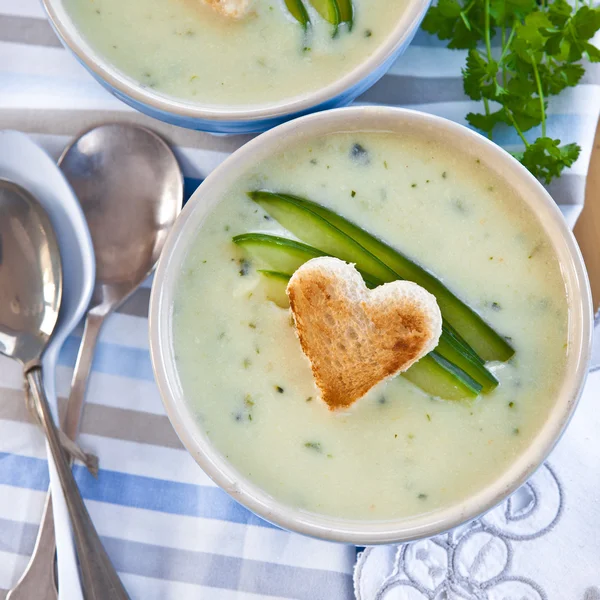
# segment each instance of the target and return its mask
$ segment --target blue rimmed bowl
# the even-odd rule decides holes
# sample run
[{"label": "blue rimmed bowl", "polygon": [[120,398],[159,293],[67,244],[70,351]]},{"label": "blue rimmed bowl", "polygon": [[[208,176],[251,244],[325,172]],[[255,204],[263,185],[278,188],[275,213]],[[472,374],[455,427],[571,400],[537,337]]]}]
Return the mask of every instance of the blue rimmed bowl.
[{"label": "blue rimmed bowl", "polygon": [[150,116],[178,126],[220,134],[258,133],[299,116],[323,110],[347,105],[379,80],[406,49],[414,36],[430,4],[430,0],[409,0],[407,7],[393,30],[381,43],[374,52],[352,70],[326,86],[282,101],[260,105],[218,107],[176,98],[156,91],[120,71],[90,45],[80,32],[64,6],[63,0],[42,0],[51,24],[62,42],[100,83],[118,98],[135,109]]}]

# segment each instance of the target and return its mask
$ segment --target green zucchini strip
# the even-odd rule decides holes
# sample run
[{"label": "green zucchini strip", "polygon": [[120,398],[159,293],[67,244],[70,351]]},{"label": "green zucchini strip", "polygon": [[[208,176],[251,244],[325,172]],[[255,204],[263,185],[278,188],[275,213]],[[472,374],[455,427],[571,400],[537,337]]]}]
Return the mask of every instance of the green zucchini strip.
[{"label": "green zucchini strip", "polygon": [[287,286],[288,281],[289,282],[291,275],[279,271],[260,269],[257,271],[269,279],[271,279],[279,281]]},{"label": "green zucchini strip", "polygon": [[351,0],[337,0],[338,7],[340,16],[340,20],[342,23],[346,23],[348,27],[348,31],[352,31],[354,20],[354,12],[353,5]]},{"label": "green zucchini strip", "polygon": [[323,18],[333,26],[332,37],[336,37],[341,20],[340,9],[337,0],[310,0],[310,3]]},{"label": "green zucchini strip", "polygon": [[[313,258],[326,255],[322,251],[308,245],[286,238],[257,233],[247,233],[233,237],[235,243],[245,248],[253,255],[272,269],[269,273],[277,272],[281,276],[289,273],[288,279],[295,270],[305,262]],[[470,380],[477,382],[484,393],[493,390],[499,383],[481,361],[473,359],[452,336],[447,333],[443,324],[441,337],[436,352],[448,361],[453,363],[468,375]],[[369,273],[361,272],[362,277],[369,288],[373,288],[384,283]]]},{"label": "green zucchini strip", "polygon": [[[475,312],[446,287],[433,275],[387,244],[336,213],[314,202],[291,195],[274,193],[266,191],[249,192],[250,197],[284,226],[297,236],[329,252],[327,241],[340,238],[322,224],[321,218],[336,231],[343,233],[349,238],[370,257],[374,258],[394,273],[395,277],[412,281],[422,286],[435,296],[444,317],[482,360],[489,361],[506,361],[515,353],[505,338],[500,335]],[[374,270],[365,265],[364,269],[385,280],[389,280],[380,269]],[[367,256],[360,257],[355,253],[355,258],[350,260],[359,264],[359,258],[372,262]],[[311,223],[314,231],[307,231]],[[306,213],[301,216],[302,208]],[[308,215],[314,215],[312,219]]]},{"label": "green zucchini strip", "polygon": [[481,385],[475,381],[466,373],[439,354],[434,350],[413,365],[401,375],[430,395],[448,400],[462,400],[466,398],[476,398],[482,391]]},{"label": "green zucchini strip", "polygon": [[302,1],[303,0],[285,0],[286,7],[290,13],[302,26],[306,30],[310,21],[308,13]]}]

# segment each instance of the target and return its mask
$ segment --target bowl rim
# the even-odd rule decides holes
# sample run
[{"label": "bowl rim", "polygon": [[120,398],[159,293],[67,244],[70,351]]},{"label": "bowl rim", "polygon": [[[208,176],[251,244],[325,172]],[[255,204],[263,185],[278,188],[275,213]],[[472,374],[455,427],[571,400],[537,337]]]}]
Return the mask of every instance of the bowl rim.
[{"label": "bowl rim", "polygon": [[[437,535],[476,518],[500,503],[528,479],[543,462],[561,436],[573,413],[583,388],[590,356],[593,318],[590,287],[580,250],[559,209],[543,186],[512,156],[483,136],[461,125],[440,117],[407,109],[370,106],[357,106],[312,114],[281,125],[255,138],[233,154],[211,173],[188,202],[169,235],[155,275],[150,302],[150,350],[155,376],[167,414],[184,445],[211,479],[239,502],[264,519],[285,529],[327,540],[364,545],[405,542]],[[527,448],[501,473],[493,481],[458,504],[412,517],[382,521],[366,521],[345,519],[307,512],[290,506],[274,498],[239,473],[216,449],[194,421],[192,414],[186,405],[174,366],[170,324],[173,292],[179,265],[185,256],[203,218],[220,199],[219,194],[228,188],[232,173],[240,174],[277,149],[297,142],[298,137],[307,138],[333,131],[381,130],[388,131],[394,128],[375,125],[393,121],[398,129],[408,124],[450,136],[504,178],[517,192],[534,212],[553,245],[562,269],[570,309],[569,326],[570,344],[564,378],[546,420]]]},{"label": "bowl rim", "polygon": [[64,5],[64,0],[41,0],[51,24],[63,42],[91,72],[120,93],[138,103],[166,113],[197,120],[238,123],[285,117],[310,110],[340,96],[381,68],[410,40],[428,8],[431,0],[411,0],[395,27],[373,53],[340,78],[321,88],[273,103],[223,106],[186,101],[160,93],[146,87],[120,71],[91,46],[79,32]]}]

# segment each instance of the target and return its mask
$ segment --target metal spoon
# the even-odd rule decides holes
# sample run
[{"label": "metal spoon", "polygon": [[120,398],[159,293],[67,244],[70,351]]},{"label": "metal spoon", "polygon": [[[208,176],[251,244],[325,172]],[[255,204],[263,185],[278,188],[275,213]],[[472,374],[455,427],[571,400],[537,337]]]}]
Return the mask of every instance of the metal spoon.
[{"label": "metal spoon", "polygon": [[49,218],[36,200],[23,188],[6,180],[0,180],[0,353],[19,361],[23,366],[25,378],[30,390],[55,463],[71,519],[87,599],[124,599],[128,597],[97,535],[61,446],[58,434],[44,390],[40,360],[57,322],[62,292],[62,271],[59,248]]},{"label": "metal spoon", "polygon": [[128,297],[154,270],[168,233],[183,205],[183,178],[175,156],[167,144],[150,130],[139,126],[117,123],[102,125],[87,131],[66,148],[59,160],[59,165],[78,197],[90,229],[96,260],[96,282],[75,367],[63,428],[64,432],[73,439],[77,433],[96,341],[104,319]]},{"label": "metal spoon", "polygon": [[[125,124],[105,124],[87,131],[66,148],[58,162],[80,201],[91,233],[96,262],[96,280],[91,303],[87,313],[83,335],[72,380],[72,385],[62,429],[73,441],[77,434],[96,342],[104,319],[134,291],[154,269],[169,230],[180,210],[183,202],[183,180],[177,160],[168,145],[154,133],[142,127]],[[37,544],[26,572],[19,584],[23,593],[13,590],[10,600],[30,600],[29,590],[37,588],[54,564],[54,544]],[[47,509],[42,518],[41,532],[48,529],[45,525],[53,517]],[[59,579],[61,569],[59,556]]]}]

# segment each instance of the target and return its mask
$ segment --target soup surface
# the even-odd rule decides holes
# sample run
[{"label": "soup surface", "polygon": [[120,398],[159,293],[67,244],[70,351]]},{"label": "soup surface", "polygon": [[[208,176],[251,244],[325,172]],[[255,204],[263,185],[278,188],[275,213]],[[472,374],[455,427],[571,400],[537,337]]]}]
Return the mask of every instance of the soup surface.
[{"label": "soup surface", "polygon": [[224,18],[198,0],[64,0],[65,6],[80,31],[94,47],[123,72],[145,85],[172,96],[208,104],[229,105],[272,103],[321,88],[337,80],[371,55],[395,27],[410,0],[355,0],[354,5],[354,24],[351,31],[342,24],[336,37],[332,37],[332,27],[305,1],[312,24],[306,32],[290,14],[281,0],[253,0],[250,14],[239,20]]},{"label": "soup surface", "polygon": [[[282,501],[310,511],[349,518],[383,519],[413,515],[453,505],[498,477],[528,445],[546,419],[562,377],[568,342],[568,310],[563,279],[555,253],[533,214],[521,205],[518,197],[480,162],[420,136],[366,132],[334,134],[289,148],[244,174],[205,219],[180,273],[173,311],[173,342],[181,385],[202,429],[239,472]],[[378,385],[348,410],[331,412],[319,398],[310,369],[291,324],[290,312],[265,298],[262,275],[230,238],[252,230],[291,236],[245,195],[248,190],[266,188],[304,196],[325,205],[386,240],[429,269],[477,311],[498,331],[509,338],[517,354],[507,363],[488,363],[501,384],[493,392],[468,402],[452,402],[430,397],[401,376]],[[357,143],[366,151],[357,158],[352,149]]]}]

